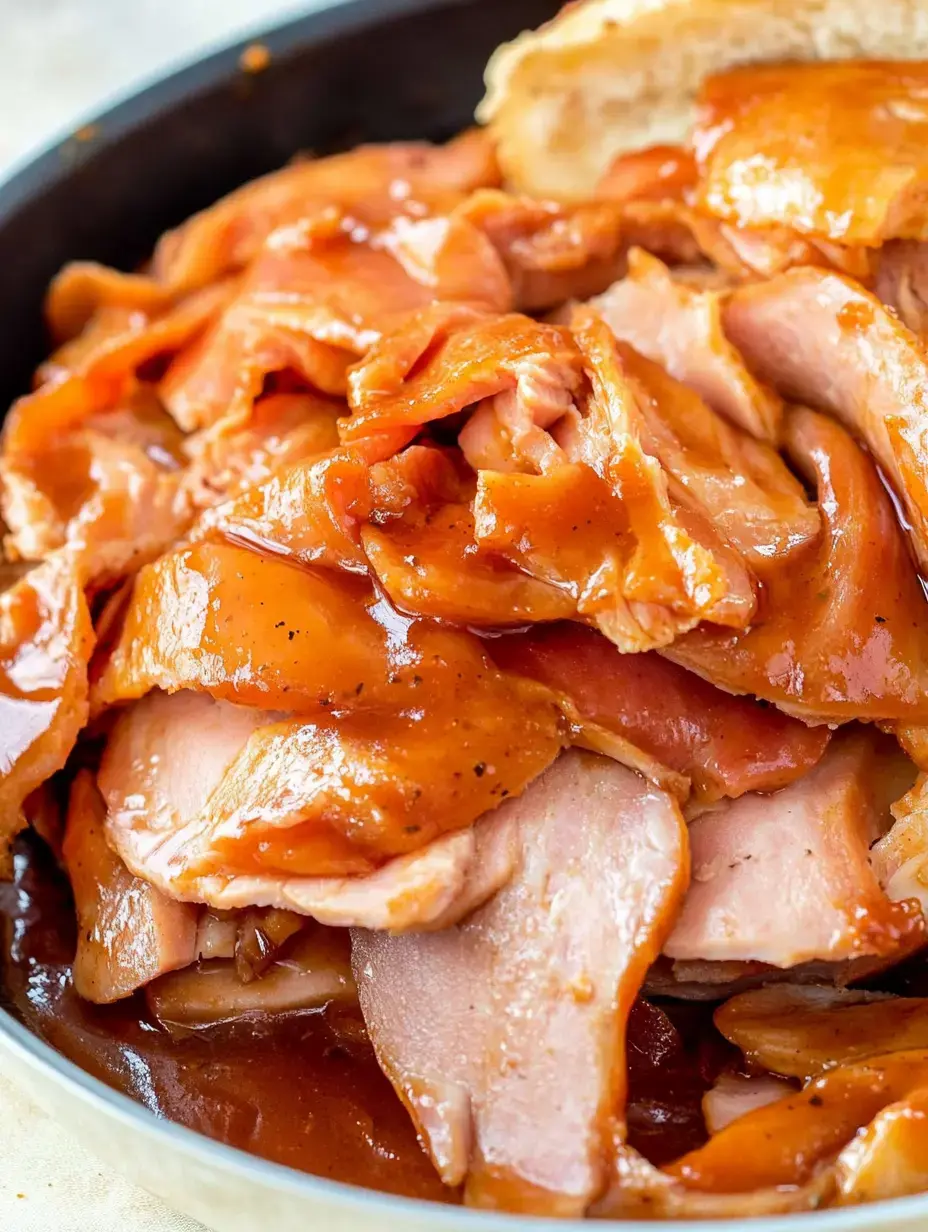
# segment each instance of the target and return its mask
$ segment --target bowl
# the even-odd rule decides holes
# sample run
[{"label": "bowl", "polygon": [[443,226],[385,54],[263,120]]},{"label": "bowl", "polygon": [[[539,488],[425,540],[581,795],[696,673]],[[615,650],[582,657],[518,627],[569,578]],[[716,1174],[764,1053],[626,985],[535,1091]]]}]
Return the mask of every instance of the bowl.
[{"label": "bowl", "polygon": [[[448,137],[468,125],[482,90],[482,68],[496,44],[554,15],[559,0],[350,0],[225,48],[134,94],[59,141],[0,186],[0,311],[5,345],[0,356],[0,407],[28,388],[31,373],[47,349],[42,327],[41,301],[50,278],[70,258],[94,259],[128,269],[148,253],[160,233],[244,181],[281,165],[300,149],[326,152],[366,141]],[[331,1232],[509,1232],[553,1226],[574,1232],[589,1226],[465,1210],[388,1196],[306,1175],[237,1151],[161,1119],[77,1068],[0,1007],[0,1054],[38,1104],[113,1167],[175,1207],[220,1232],[252,1232],[259,1227],[295,1232],[315,1227]],[[928,1226],[928,1194],[891,1203],[762,1221],[763,1232],[899,1232]],[[256,40],[270,52],[269,65],[258,73],[244,71],[242,52]],[[731,1221],[729,1232],[746,1232],[756,1222]],[[654,1223],[626,1223],[623,1229],[654,1229]],[[704,1229],[706,1224],[678,1223],[677,1228]]]}]

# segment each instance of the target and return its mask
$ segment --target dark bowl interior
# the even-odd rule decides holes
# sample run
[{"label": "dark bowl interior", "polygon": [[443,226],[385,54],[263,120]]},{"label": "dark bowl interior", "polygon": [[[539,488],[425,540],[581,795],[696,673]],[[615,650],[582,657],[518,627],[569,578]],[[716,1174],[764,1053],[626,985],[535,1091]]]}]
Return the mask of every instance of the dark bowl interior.
[{"label": "dark bowl interior", "polygon": [[0,409],[28,388],[31,372],[48,348],[41,317],[42,296],[51,277],[69,259],[93,259],[130,269],[144,258],[161,232],[244,181],[283,164],[298,151],[329,152],[364,141],[418,138],[443,140],[471,123],[487,58],[497,44],[551,17],[561,5],[557,0],[354,0],[291,22],[260,38],[271,54],[267,69],[251,75],[238,62],[246,42],[235,44],[146,89],[104,114],[95,125],[51,148],[0,188]]}]

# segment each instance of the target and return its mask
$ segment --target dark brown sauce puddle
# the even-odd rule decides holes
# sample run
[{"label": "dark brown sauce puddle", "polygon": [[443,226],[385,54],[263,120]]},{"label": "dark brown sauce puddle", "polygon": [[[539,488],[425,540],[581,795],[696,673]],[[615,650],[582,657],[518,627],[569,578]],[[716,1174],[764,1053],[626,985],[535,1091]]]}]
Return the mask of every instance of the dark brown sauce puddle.
[{"label": "dark brown sauce puddle", "polygon": [[[256,1018],[175,1037],[152,1021],[139,995],[109,1008],[91,1005],[77,997],[69,980],[74,941],[74,918],[68,885],[43,843],[30,837],[17,843],[15,882],[0,885],[0,1002],[37,1035],[88,1072],[161,1116],[254,1155],[323,1177],[407,1196],[455,1203],[460,1195],[443,1186],[421,1147],[407,1113],[379,1069],[359,1015],[342,1010],[288,1015],[274,1020]],[[641,1002],[632,1013],[629,1034],[629,1141],[656,1163],[665,1162],[706,1140],[699,1100],[721,1067],[726,1047],[711,1027],[711,1006],[664,1005],[674,1024]]]}]

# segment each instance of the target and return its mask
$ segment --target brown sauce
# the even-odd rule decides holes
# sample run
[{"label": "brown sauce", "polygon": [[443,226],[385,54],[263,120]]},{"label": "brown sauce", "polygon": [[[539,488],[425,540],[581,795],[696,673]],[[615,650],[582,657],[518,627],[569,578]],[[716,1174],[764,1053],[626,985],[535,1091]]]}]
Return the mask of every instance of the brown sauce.
[{"label": "brown sauce", "polygon": [[[344,1010],[251,1019],[182,1034],[169,1033],[151,1019],[141,995],[104,1008],[78,998],[69,979],[75,928],[69,887],[43,844],[30,837],[17,843],[14,882],[0,885],[0,1002],[40,1037],[91,1074],[148,1107],[153,1113],[245,1151],[319,1176],[412,1197],[455,1203],[460,1194],[443,1186],[418,1141],[407,1112],[380,1071],[358,1013]],[[705,1006],[663,1006],[669,1015],[640,1001],[631,1015],[629,1034],[629,1140],[656,1163],[662,1163],[706,1141],[699,1101],[720,1067],[720,1042]]]}]

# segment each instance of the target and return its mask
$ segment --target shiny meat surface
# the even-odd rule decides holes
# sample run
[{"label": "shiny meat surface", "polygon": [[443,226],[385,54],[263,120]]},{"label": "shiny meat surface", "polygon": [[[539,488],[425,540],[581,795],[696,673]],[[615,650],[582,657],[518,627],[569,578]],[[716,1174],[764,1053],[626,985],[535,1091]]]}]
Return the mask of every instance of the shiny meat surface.
[{"label": "shiny meat surface", "polygon": [[679,862],[686,849],[686,832],[674,802],[623,767],[587,754],[565,754],[520,800],[504,807],[519,829],[520,862],[512,881],[484,908],[457,928],[425,937],[392,938],[378,933],[354,933],[353,962],[366,1021],[381,1063],[412,1114],[446,1183],[466,1182],[466,1200],[472,1205],[558,1215],[581,1214],[606,1184],[605,1163],[614,1141],[624,1136],[624,1021],[650,958],[656,956],[686,881]]}]

